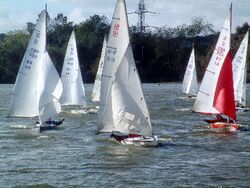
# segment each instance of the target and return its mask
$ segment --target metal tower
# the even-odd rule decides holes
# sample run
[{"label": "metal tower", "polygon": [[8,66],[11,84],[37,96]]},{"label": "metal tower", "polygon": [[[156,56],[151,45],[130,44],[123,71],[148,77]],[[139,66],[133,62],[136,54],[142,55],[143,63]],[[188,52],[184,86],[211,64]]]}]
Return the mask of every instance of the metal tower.
[{"label": "metal tower", "polygon": [[139,0],[138,10],[134,13],[138,14],[138,23],[139,31],[141,34],[145,33],[146,29],[146,27],[148,27],[145,23],[145,14],[148,13],[156,14],[156,12],[152,12],[147,10],[146,11],[145,4],[144,0]]}]

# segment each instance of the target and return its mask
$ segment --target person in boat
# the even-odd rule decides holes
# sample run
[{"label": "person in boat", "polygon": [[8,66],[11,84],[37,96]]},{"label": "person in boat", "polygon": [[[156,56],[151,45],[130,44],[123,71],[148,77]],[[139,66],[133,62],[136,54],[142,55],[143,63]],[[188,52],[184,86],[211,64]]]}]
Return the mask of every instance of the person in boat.
[{"label": "person in boat", "polygon": [[136,134],[132,134],[124,135],[120,133],[118,133],[112,132],[110,136],[111,137],[115,138],[116,140],[120,142],[121,141],[128,138],[135,138],[139,137],[146,138],[144,136]]},{"label": "person in boat", "polygon": [[245,108],[245,106],[243,105],[238,101],[235,102],[235,107],[240,108]]},{"label": "person in boat", "polygon": [[[227,120],[227,119],[218,114],[216,117],[216,119],[209,120],[207,119],[203,120],[206,121],[208,123],[224,122],[233,123],[234,123],[234,120],[230,119]],[[237,126],[236,130],[241,131],[250,131],[250,129],[247,127],[237,125]]]},{"label": "person in boat", "polygon": [[219,114],[215,116],[217,117],[214,119],[204,119],[205,122],[209,123],[224,122],[232,123],[235,122],[231,119],[227,119],[223,117]]},{"label": "person in boat", "polygon": [[62,124],[64,120],[63,118],[61,121],[55,121],[50,119],[52,118],[50,118],[44,123],[51,125],[57,125],[55,126]]},{"label": "person in boat", "polygon": [[237,130],[242,131],[250,131],[250,129],[247,127],[239,126],[237,129]]}]

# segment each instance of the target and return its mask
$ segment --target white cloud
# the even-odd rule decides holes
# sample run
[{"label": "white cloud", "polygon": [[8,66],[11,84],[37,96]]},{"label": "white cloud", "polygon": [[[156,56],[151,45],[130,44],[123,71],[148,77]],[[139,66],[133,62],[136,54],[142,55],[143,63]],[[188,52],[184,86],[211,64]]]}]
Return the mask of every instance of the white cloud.
[{"label": "white cloud", "polygon": [[78,23],[81,22],[86,19],[84,15],[83,10],[80,8],[75,8],[69,13],[68,18],[68,19],[74,22],[74,23]]}]

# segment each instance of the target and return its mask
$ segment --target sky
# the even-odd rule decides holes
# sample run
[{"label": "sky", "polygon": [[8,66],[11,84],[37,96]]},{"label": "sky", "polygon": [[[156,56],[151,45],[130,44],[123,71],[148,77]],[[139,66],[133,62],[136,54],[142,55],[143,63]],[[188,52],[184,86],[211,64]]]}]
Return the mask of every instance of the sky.
[{"label": "sky", "polygon": [[[164,26],[175,27],[178,25],[187,24],[187,25],[192,23],[192,19],[196,17],[201,17],[207,22],[213,24],[216,31],[220,30],[223,24],[231,2],[233,3],[233,32],[236,26],[240,26],[245,22],[250,23],[250,0],[145,0],[146,9],[151,12],[155,12],[155,14],[146,14],[145,21],[147,25],[155,27],[160,27]],[[10,31],[24,29],[27,22],[31,22],[35,23],[38,15],[45,6],[45,3],[47,3],[49,13],[51,18],[55,18],[58,13],[62,13],[68,17],[69,21],[73,21],[75,24],[81,22],[87,19],[94,14],[105,15],[110,21],[114,10],[116,0],[0,0],[0,33],[4,33]],[[136,25],[138,20],[138,14],[133,14],[138,8],[139,0],[126,0],[127,7],[128,15],[130,25]]]}]

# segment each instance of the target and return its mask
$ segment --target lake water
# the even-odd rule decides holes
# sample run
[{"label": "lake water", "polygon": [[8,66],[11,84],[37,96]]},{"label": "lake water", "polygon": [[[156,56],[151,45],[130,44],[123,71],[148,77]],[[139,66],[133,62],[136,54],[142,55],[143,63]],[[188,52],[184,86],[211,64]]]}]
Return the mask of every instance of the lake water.
[{"label": "lake water", "polygon": [[[191,112],[194,100],[186,99],[180,92],[181,84],[144,84],[145,95],[149,109],[155,134],[167,138],[167,142],[161,147],[150,148],[125,146],[118,144],[109,138],[109,134],[95,134],[97,125],[97,114],[78,114],[61,113],[60,117],[66,118],[61,130],[39,133],[34,127],[35,119],[6,118],[10,96],[13,85],[0,85],[0,187],[84,187],[250,187],[250,132],[239,132],[232,134],[215,133],[206,128],[207,124],[202,121],[206,116]],[[244,125],[249,126],[250,112],[238,114],[239,121]],[[92,84],[86,84],[87,96],[91,96]],[[250,96],[249,89],[246,96]]]}]

